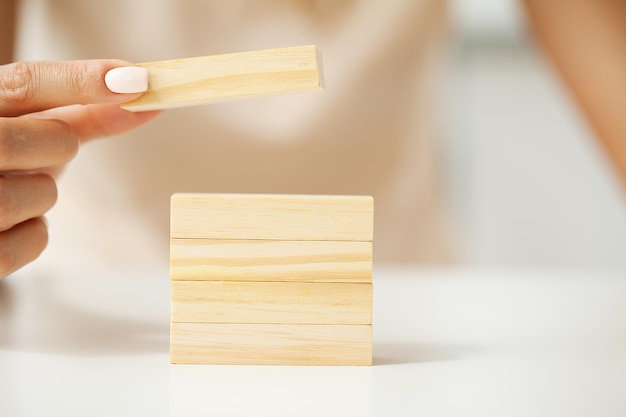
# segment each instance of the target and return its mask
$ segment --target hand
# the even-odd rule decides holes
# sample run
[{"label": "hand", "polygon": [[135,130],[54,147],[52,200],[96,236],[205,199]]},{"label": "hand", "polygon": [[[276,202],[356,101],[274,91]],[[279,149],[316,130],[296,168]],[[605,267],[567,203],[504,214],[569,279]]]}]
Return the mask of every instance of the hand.
[{"label": "hand", "polygon": [[[54,173],[76,155],[80,143],[98,137],[115,135],[140,125],[155,116],[158,112],[132,113],[119,109],[119,103],[131,100],[139,96],[141,92],[127,93],[127,91],[144,91],[147,84],[147,75],[127,62],[116,60],[92,60],[86,61],[14,63],[0,66],[0,278],[5,277],[38,257],[48,243],[47,229],[43,216],[56,202],[57,192]],[[145,79],[141,88],[141,76]]]}]

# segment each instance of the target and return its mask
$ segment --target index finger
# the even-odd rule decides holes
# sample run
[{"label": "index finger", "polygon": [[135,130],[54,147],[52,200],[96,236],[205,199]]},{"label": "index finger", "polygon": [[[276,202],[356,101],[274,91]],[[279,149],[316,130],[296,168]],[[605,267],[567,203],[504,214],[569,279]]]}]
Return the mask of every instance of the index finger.
[{"label": "index finger", "polygon": [[47,109],[74,104],[92,104],[121,103],[138,97],[141,93],[131,93],[125,94],[115,93],[108,89],[105,83],[105,75],[112,69],[120,67],[130,67],[134,64],[120,60],[84,60],[82,61],[53,61],[19,62],[0,66],[0,116],[18,116]]}]

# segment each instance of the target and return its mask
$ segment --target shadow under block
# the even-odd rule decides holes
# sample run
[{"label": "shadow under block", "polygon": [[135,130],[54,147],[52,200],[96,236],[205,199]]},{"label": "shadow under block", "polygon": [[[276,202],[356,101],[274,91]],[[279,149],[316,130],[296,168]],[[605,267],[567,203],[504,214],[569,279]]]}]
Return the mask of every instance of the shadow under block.
[{"label": "shadow under block", "polygon": [[372,365],[372,278],[373,198],[360,196],[272,195],[246,194],[174,194],[171,200],[170,276],[171,280],[171,324],[170,359],[172,363],[205,364],[304,365]]},{"label": "shadow under block", "polygon": [[171,239],[221,239],[244,240],[249,239],[311,241],[364,241],[371,242],[373,238],[373,198],[366,196],[265,195],[243,194],[173,194],[171,201]]},{"label": "shadow under block", "polygon": [[131,111],[145,111],[201,104],[242,97],[320,89],[322,88],[321,66],[316,45],[303,46],[217,55],[137,64],[148,69],[148,90],[135,100],[122,104],[122,108]]},{"label": "shadow under block", "polygon": [[340,325],[235,324],[192,323],[171,323],[171,338],[170,357],[172,363],[200,364],[273,365],[372,365],[372,332],[371,325]]},{"label": "shadow under block", "polygon": [[185,280],[254,281],[334,282],[354,282],[367,283],[372,281],[372,242],[332,241],[228,240],[202,239],[172,239],[170,247],[170,276],[172,280]]},{"label": "shadow under block", "polygon": [[171,281],[171,322],[239,323],[260,324],[372,324],[372,284],[350,283],[310,283],[288,282],[231,282],[209,281]]}]

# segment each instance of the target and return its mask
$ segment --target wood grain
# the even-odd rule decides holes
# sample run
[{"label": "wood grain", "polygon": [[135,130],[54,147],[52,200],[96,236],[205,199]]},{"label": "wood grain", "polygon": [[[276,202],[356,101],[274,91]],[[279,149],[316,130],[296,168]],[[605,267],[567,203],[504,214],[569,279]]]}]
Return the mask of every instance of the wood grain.
[{"label": "wood grain", "polygon": [[173,194],[171,201],[171,239],[193,238],[246,240],[251,239],[276,240],[343,241],[373,241],[373,198],[365,196],[270,195],[248,194],[181,194]]},{"label": "wood grain", "polygon": [[171,281],[171,322],[178,322],[303,324],[372,324],[372,284],[348,283],[250,282],[190,281]]},{"label": "wood grain", "polygon": [[282,365],[372,365],[372,338],[371,325],[295,325],[273,324],[220,324],[198,323],[171,323],[171,334],[170,357],[171,363],[202,364]]},{"label": "wood grain", "polygon": [[262,281],[331,282],[372,282],[372,242],[330,241],[286,241],[264,240],[223,240],[201,239],[170,239],[170,276],[172,280]]},{"label": "wood grain", "polygon": [[320,63],[316,46],[301,46],[295,47],[217,55],[137,64],[149,70],[148,90],[137,99],[124,104],[120,107],[130,111],[145,111],[195,105],[242,97],[320,89],[322,85]]}]

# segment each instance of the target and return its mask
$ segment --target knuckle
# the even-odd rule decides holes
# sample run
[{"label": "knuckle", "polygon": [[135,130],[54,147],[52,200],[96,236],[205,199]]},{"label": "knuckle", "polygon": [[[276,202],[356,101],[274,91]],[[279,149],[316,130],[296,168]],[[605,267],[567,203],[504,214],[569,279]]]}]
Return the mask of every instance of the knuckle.
[{"label": "knuckle", "polygon": [[34,90],[33,86],[35,78],[35,68],[33,64],[28,62],[18,62],[3,66],[0,75],[0,99],[8,105],[13,105],[18,106],[27,103],[33,96]]}]

